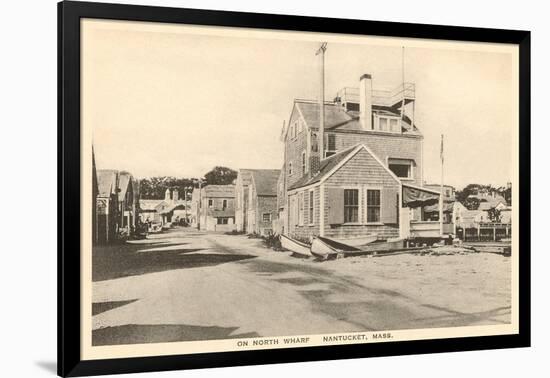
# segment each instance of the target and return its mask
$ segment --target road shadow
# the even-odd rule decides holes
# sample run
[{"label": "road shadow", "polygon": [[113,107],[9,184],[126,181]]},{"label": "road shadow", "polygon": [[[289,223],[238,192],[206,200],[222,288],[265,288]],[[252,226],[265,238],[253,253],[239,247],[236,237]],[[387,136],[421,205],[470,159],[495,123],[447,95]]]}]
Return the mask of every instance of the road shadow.
[{"label": "road shadow", "polygon": [[139,299],[131,299],[133,300],[120,301],[98,302],[92,303],[92,316],[94,316],[113,309],[121,307],[134,302],[138,300]]},{"label": "road shadow", "polygon": [[203,249],[196,249],[184,248],[166,251],[140,253],[133,249],[122,248],[110,253],[97,253],[93,256],[92,277],[93,282],[109,280],[119,278],[167,271],[171,270],[211,266],[248,259],[255,258],[253,255],[237,254],[194,253]]},{"label": "road shadow", "polygon": [[241,338],[262,337],[255,332],[236,334],[232,334],[238,327],[197,326],[189,325],[140,325],[130,324],[126,325],[97,329],[92,332],[92,346],[119,345],[170,342],[191,341],[210,340]]}]

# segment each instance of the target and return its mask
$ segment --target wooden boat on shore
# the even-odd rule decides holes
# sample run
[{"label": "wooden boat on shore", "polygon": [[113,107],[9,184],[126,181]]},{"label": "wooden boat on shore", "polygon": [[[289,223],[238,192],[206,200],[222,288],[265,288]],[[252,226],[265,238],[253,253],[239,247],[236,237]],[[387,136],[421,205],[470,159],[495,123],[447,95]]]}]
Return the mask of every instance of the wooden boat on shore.
[{"label": "wooden boat on shore", "polygon": [[400,250],[405,248],[405,240],[401,238],[394,238],[390,239],[385,240],[387,241],[373,242],[367,245],[359,246],[358,249],[362,252],[379,252],[396,250]]},{"label": "wooden boat on shore", "polygon": [[339,254],[346,252],[360,251],[361,250],[353,246],[348,245],[335,240],[319,236],[313,239],[310,250],[311,250],[311,254],[318,258],[326,260],[331,257],[335,257]]},{"label": "wooden boat on shore", "polygon": [[329,238],[332,240],[339,243],[354,247],[358,247],[372,243],[376,241],[378,236],[376,234],[372,234],[367,236],[348,238]]},{"label": "wooden boat on shore", "polygon": [[311,254],[316,257],[321,259],[326,260],[340,256],[346,257],[390,252],[408,250],[405,246],[404,239],[398,238],[394,238],[383,241],[372,242],[364,245],[356,246],[351,246],[336,240],[324,237],[316,237],[313,241],[311,247]]},{"label": "wooden boat on shore", "polygon": [[306,244],[296,240],[284,235],[280,235],[281,246],[285,249],[290,251],[301,255],[310,257],[312,255],[310,250],[310,246]]}]

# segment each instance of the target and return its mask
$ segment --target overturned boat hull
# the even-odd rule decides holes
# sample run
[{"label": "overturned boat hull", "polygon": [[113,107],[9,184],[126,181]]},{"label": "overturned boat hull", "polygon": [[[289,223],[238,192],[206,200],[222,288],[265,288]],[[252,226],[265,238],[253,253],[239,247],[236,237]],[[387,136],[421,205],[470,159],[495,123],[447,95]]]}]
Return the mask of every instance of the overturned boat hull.
[{"label": "overturned boat hull", "polygon": [[405,240],[400,238],[395,238],[393,239],[389,239],[385,241],[379,242],[375,242],[365,245],[358,247],[359,251],[366,252],[374,251],[379,252],[395,250],[399,250],[405,248]]},{"label": "overturned boat hull", "polygon": [[331,240],[350,246],[354,247],[358,247],[372,243],[376,241],[377,240],[377,236],[378,235],[374,234],[373,235],[363,236],[364,237],[348,238],[343,239],[341,238],[331,238]]},{"label": "overturned boat hull", "polygon": [[345,244],[335,240],[323,237],[317,236],[313,241],[311,247],[311,254],[319,258],[323,259],[327,259],[332,256],[336,256],[340,253],[356,251],[359,251],[359,249],[355,247]]},{"label": "overturned boat hull", "polygon": [[284,235],[280,235],[281,246],[285,249],[298,254],[309,257],[312,256],[309,245],[293,239],[289,237]]}]

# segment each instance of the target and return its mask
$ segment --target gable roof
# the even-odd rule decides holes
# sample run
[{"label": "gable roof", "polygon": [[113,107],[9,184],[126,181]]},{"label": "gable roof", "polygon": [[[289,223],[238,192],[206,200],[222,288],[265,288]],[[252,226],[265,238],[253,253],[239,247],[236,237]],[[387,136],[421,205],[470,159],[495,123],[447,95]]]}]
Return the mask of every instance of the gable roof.
[{"label": "gable roof", "polygon": [[[357,112],[346,112],[339,106],[335,104],[325,103],[325,129],[329,129],[339,125],[343,124],[352,120],[360,114]],[[319,112],[320,110],[320,105],[318,102],[314,102],[303,100],[296,100],[295,104],[303,118],[309,127],[316,128],[318,127],[320,116]]]},{"label": "gable roof", "polygon": [[252,180],[255,186],[257,196],[277,196],[277,184],[281,170],[277,169],[257,169],[251,171]]},{"label": "gable roof", "polygon": [[144,211],[155,211],[158,205],[159,205],[164,202],[164,200],[152,199],[140,199],[139,201],[140,209]]},{"label": "gable roof", "polygon": [[206,186],[202,189],[206,197],[215,198],[234,198],[235,194],[235,185],[231,184],[229,185],[210,185]]},{"label": "gable roof", "polygon": [[480,202],[478,209],[478,210],[487,211],[493,208],[492,204],[489,202]]},{"label": "gable roof", "polygon": [[[347,130],[365,131],[361,125],[359,117],[360,113],[357,111],[346,111],[342,106],[335,103],[325,103],[325,130],[333,130],[339,128]],[[303,100],[296,99],[295,106],[308,126],[313,129],[319,128],[320,108],[319,103],[315,101]],[[372,107],[373,113],[388,116],[400,117],[401,113],[396,108],[374,105]],[[402,122],[405,128],[402,134],[421,135],[416,126],[410,127],[412,123],[409,117],[404,116]]]},{"label": "gable roof", "polygon": [[133,180],[133,176],[128,172],[122,170],[119,174],[119,188],[120,190],[118,194],[119,200],[119,201],[123,201],[125,197],[127,191],[131,184]]},{"label": "gable roof", "polygon": [[174,204],[169,204],[158,212],[161,214],[166,214],[171,212],[175,210],[184,209],[185,209],[185,204],[181,203],[172,203]]},{"label": "gable roof", "polygon": [[305,175],[289,187],[289,190],[291,190],[310,185],[320,182],[322,178],[343,161],[357,148],[357,144],[353,146],[348,148],[340,151],[333,155],[325,159],[321,160],[319,172],[313,176]]},{"label": "gable roof", "polygon": [[116,193],[117,185],[117,170],[104,169],[102,170],[97,170],[98,190],[98,195],[101,197],[110,197],[111,195]]},{"label": "gable roof", "polygon": [[389,168],[383,164],[377,156],[364,144],[358,144],[344,149],[333,155],[320,161],[320,169],[318,173],[311,177],[309,175],[305,175],[292,185],[290,186],[289,190],[296,189],[318,183],[329,177],[358,152],[364,150],[374,158],[380,165],[384,169],[388,172],[393,179],[400,183],[401,182]]},{"label": "gable roof", "polygon": [[486,194],[472,194],[467,197],[470,198],[475,198],[479,200],[480,202],[479,209],[482,210],[488,210],[494,208],[500,203],[507,205],[506,201],[503,196],[497,195],[494,198],[492,195]]}]

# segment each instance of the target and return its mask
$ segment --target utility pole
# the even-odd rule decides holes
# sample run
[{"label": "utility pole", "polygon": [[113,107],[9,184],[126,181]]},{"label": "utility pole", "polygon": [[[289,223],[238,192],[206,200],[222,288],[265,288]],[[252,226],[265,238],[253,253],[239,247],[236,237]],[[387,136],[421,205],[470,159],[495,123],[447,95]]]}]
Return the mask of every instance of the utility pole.
[{"label": "utility pole", "polygon": [[187,199],[187,195],[188,191],[190,188],[186,186],[185,188],[184,186],[184,197],[185,215],[185,223],[188,224],[188,216]]},{"label": "utility pole", "polygon": [[319,158],[321,161],[324,157],[324,124],[325,120],[324,109],[324,102],[325,91],[324,87],[325,77],[324,67],[325,63],[325,52],[327,47],[327,43],[323,42],[317,51],[315,55],[320,57],[320,94],[319,92],[320,111],[318,143]]},{"label": "utility pole", "polygon": [[201,189],[202,181],[199,177],[198,181],[199,187],[199,203],[197,209],[197,229],[200,230],[200,219],[201,215],[202,199],[202,191]]}]

